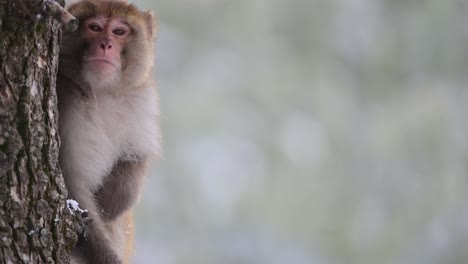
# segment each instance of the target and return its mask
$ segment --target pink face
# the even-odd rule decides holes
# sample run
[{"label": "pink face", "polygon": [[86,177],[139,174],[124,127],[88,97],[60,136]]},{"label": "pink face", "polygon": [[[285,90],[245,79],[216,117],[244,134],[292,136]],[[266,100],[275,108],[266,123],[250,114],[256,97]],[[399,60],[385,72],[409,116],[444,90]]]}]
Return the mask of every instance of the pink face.
[{"label": "pink face", "polygon": [[131,28],[123,20],[115,18],[109,18],[102,16],[85,19],[82,29],[82,33],[85,41],[89,46],[85,51],[83,57],[83,63],[88,69],[97,73],[105,74],[111,72],[120,72],[122,68],[122,63],[121,56],[122,50],[125,46],[131,32]]}]

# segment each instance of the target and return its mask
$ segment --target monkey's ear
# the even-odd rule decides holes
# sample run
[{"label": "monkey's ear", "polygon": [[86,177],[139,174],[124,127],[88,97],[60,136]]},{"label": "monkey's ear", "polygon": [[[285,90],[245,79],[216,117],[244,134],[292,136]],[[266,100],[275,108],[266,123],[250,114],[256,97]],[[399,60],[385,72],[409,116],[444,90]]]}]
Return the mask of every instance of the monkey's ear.
[{"label": "monkey's ear", "polygon": [[149,34],[151,38],[154,38],[156,36],[158,29],[157,21],[156,21],[155,17],[151,11],[148,11],[143,13],[144,15],[145,21],[147,25],[148,33]]}]

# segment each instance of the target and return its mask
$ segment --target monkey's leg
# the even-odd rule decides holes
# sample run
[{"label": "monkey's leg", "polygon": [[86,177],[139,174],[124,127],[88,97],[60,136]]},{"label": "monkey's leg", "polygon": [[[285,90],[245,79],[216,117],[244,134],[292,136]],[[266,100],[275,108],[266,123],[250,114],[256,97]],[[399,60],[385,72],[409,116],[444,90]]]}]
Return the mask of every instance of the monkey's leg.
[{"label": "monkey's leg", "polygon": [[100,211],[101,216],[104,221],[111,221],[115,219],[128,209],[134,204],[138,197],[142,179],[146,173],[149,161],[146,159],[133,161],[119,160],[114,166],[110,174],[105,179],[101,189],[96,194],[96,198]]},{"label": "monkey's leg", "polygon": [[81,188],[75,192],[70,192],[69,195],[80,203],[80,208],[87,209],[92,221],[87,227],[86,234],[80,237],[71,256],[77,254],[79,259],[86,259],[86,264],[123,264],[122,260],[118,257],[117,253],[113,251],[111,247],[112,243],[109,238],[103,222],[97,211],[97,208],[92,197],[92,193],[87,188]]}]

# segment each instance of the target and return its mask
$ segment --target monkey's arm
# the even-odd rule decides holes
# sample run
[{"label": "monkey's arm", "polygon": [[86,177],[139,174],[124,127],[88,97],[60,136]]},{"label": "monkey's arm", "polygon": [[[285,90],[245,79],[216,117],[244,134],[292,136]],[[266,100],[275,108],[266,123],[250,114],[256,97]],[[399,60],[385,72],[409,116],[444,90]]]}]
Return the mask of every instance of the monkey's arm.
[{"label": "monkey's arm", "polygon": [[110,174],[105,179],[100,190],[96,194],[96,198],[102,219],[105,221],[110,221],[115,219],[132,206],[135,202],[137,200],[142,180],[148,168],[149,158],[134,161],[120,160],[115,164]]}]

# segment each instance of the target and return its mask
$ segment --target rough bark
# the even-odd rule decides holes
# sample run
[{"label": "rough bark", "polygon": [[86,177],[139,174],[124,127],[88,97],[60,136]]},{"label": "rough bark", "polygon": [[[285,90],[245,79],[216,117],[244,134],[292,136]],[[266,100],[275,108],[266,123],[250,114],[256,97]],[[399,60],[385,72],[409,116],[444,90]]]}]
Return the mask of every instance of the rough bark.
[{"label": "rough bark", "polygon": [[75,223],[66,206],[67,193],[58,163],[59,141],[57,126],[58,117],[55,86],[58,61],[60,26],[53,18],[41,15],[41,0],[0,0],[0,263],[68,263],[69,251],[76,241]]}]

